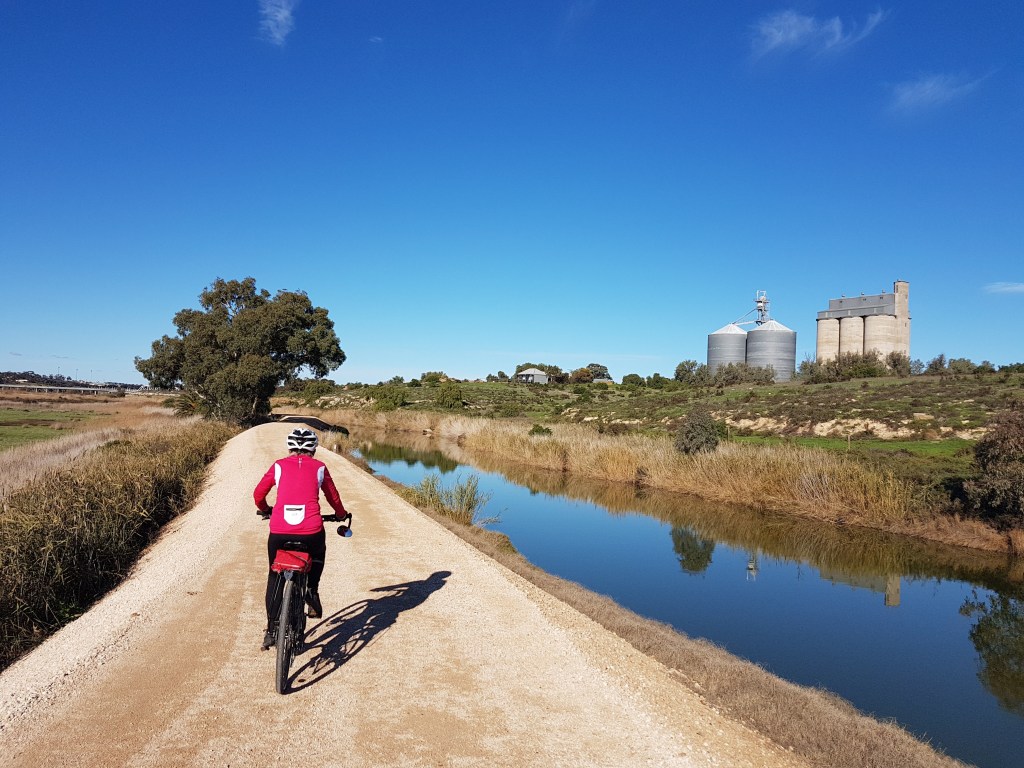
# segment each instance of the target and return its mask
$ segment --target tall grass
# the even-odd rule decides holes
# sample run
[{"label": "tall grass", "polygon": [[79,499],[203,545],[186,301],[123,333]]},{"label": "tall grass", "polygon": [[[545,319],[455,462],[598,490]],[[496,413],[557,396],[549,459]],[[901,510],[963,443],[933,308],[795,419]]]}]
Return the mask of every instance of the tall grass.
[{"label": "tall grass", "polygon": [[711,453],[684,455],[676,451],[668,437],[599,434],[585,425],[551,424],[552,435],[529,435],[531,421],[499,420],[433,413],[396,413],[367,415],[359,411],[328,411],[318,415],[335,423],[384,431],[425,432],[454,442],[469,455],[497,457],[506,462],[584,477],[694,495],[712,501],[740,504],[762,510],[782,511],[835,524],[851,524],[973,547],[1007,551],[1007,538],[940,514],[925,493],[918,487],[884,469],[864,464],[846,455],[788,444],[753,445],[728,442]]},{"label": "tall grass", "polygon": [[482,518],[479,513],[490,499],[490,494],[479,492],[478,479],[474,474],[463,480],[458,478],[452,487],[443,487],[439,475],[431,474],[423,478],[419,486],[403,489],[402,493],[410,502],[419,506],[425,506],[458,523],[469,526],[474,525],[481,525],[496,521],[496,518]]},{"label": "tall grass", "polygon": [[0,510],[0,668],[83,611],[93,601],[123,578],[160,526],[187,508],[200,492],[206,467],[235,430],[224,425],[181,423],[174,428],[145,432],[104,444],[65,468],[51,470],[7,493]]},{"label": "tall grass", "polygon": [[109,428],[71,434],[42,442],[35,442],[0,451],[0,503],[13,490],[40,476],[67,465],[88,451],[110,441],[124,436],[124,430],[117,428]]}]

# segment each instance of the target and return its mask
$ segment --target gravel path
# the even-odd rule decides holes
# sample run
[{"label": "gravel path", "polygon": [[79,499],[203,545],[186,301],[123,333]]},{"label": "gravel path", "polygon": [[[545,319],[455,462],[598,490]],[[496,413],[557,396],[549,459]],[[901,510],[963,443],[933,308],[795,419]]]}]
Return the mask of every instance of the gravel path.
[{"label": "gravel path", "polygon": [[251,493],[260,476],[279,454],[290,425],[270,424],[232,439],[216,462],[206,490],[195,508],[172,524],[141,561],[130,578],[85,615],[0,675],[0,753],[6,766],[270,766],[303,763],[328,766],[746,766],[768,768],[804,765],[796,758],[711,709],[661,665],[483,555],[401,500],[384,485],[335,455],[321,451],[355,520],[352,539],[329,536],[327,566],[320,590],[326,617],[310,622],[312,647],[296,660],[291,692],[283,697],[273,692],[274,653],[261,651],[266,526],[254,514]]}]

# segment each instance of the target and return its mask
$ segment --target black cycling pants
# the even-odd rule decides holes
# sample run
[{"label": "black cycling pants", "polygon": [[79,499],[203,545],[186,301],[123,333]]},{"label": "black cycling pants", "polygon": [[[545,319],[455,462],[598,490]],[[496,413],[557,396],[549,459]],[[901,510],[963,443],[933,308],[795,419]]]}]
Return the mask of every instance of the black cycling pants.
[{"label": "black cycling pants", "polygon": [[[268,576],[266,594],[266,608],[269,621],[276,619],[279,608],[283,577],[269,569],[269,565],[273,563],[279,549],[285,548],[308,552],[312,557],[311,569],[307,577],[308,590],[316,592],[325,566],[326,544],[326,532],[322,529],[318,533],[302,535],[270,533],[268,538]],[[289,542],[299,544],[300,546],[281,546]]]}]

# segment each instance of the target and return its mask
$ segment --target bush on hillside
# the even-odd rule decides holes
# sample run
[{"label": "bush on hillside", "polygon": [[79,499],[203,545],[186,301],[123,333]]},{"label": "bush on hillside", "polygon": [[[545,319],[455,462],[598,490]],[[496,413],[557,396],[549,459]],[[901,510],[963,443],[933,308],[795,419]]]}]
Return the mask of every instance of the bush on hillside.
[{"label": "bush on hillside", "polygon": [[807,384],[847,381],[853,379],[882,377],[894,374],[900,375],[899,371],[909,370],[909,362],[904,365],[903,360],[893,358],[900,370],[891,369],[875,354],[844,353],[833,359],[821,361],[804,360],[799,367],[800,378]]},{"label": "bush on hillside", "polygon": [[332,382],[324,379],[314,379],[306,382],[301,396],[306,405],[313,406],[320,397],[334,393],[334,386]]},{"label": "bush on hillside", "polygon": [[386,385],[379,385],[369,388],[368,395],[372,400],[374,410],[383,412],[395,410],[406,404],[405,395],[405,388],[400,386]]},{"label": "bush on hillside", "polygon": [[438,389],[436,400],[438,406],[451,410],[464,408],[464,403],[462,388],[453,382],[444,382]]},{"label": "bush on hillside", "polygon": [[715,451],[720,440],[716,423],[707,409],[703,407],[698,407],[690,412],[677,431],[674,442],[676,449],[685,454],[692,454]]},{"label": "bush on hillside", "polygon": [[990,432],[978,442],[975,448],[975,459],[980,471],[978,475],[965,483],[964,488],[968,502],[976,514],[991,521],[1002,529],[1024,526],[1024,411],[1014,410],[1001,415]]},{"label": "bush on hillside", "polygon": [[765,368],[750,366],[744,363],[730,363],[717,369],[708,383],[720,388],[726,386],[748,383],[765,385],[774,383],[775,375],[774,369],[770,367]]}]

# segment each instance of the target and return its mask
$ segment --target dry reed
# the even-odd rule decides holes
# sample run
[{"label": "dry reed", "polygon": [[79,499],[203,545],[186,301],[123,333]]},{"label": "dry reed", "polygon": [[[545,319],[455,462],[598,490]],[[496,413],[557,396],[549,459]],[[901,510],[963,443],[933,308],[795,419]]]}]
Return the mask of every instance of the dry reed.
[{"label": "dry reed", "polygon": [[121,579],[161,525],[186,509],[198,494],[207,465],[235,430],[224,425],[179,423],[172,429],[149,430],[107,443],[62,469],[48,471],[8,493],[0,512],[0,668],[84,610],[93,601]]},{"label": "dry reed", "polygon": [[118,428],[106,428],[76,433],[49,440],[22,445],[0,452],[0,503],[12,491],[30,481],[67,465],[88,451],[123,435],[124,431]]},{"label": "dry reed", "polygon": [[919,532],[937,516],[911,486],[889,473],[869,468],[845,456],[799,446],[724,444],[711,453],[684,455],[675,450],[669,439],[638,435],[604,436],[585,426],[553,423],[551,436],[528,435],[529,424],[515,420],[495,420],[419,412],[366,413],[359,411],[317,412],[331,422],[385,431],[426,432],[452,441],[471,454],[490,454],[514,463],[607,481],[627,483],[695,495],[706,499],[794,513],[834,523],[861,525],[896,532]]}]

